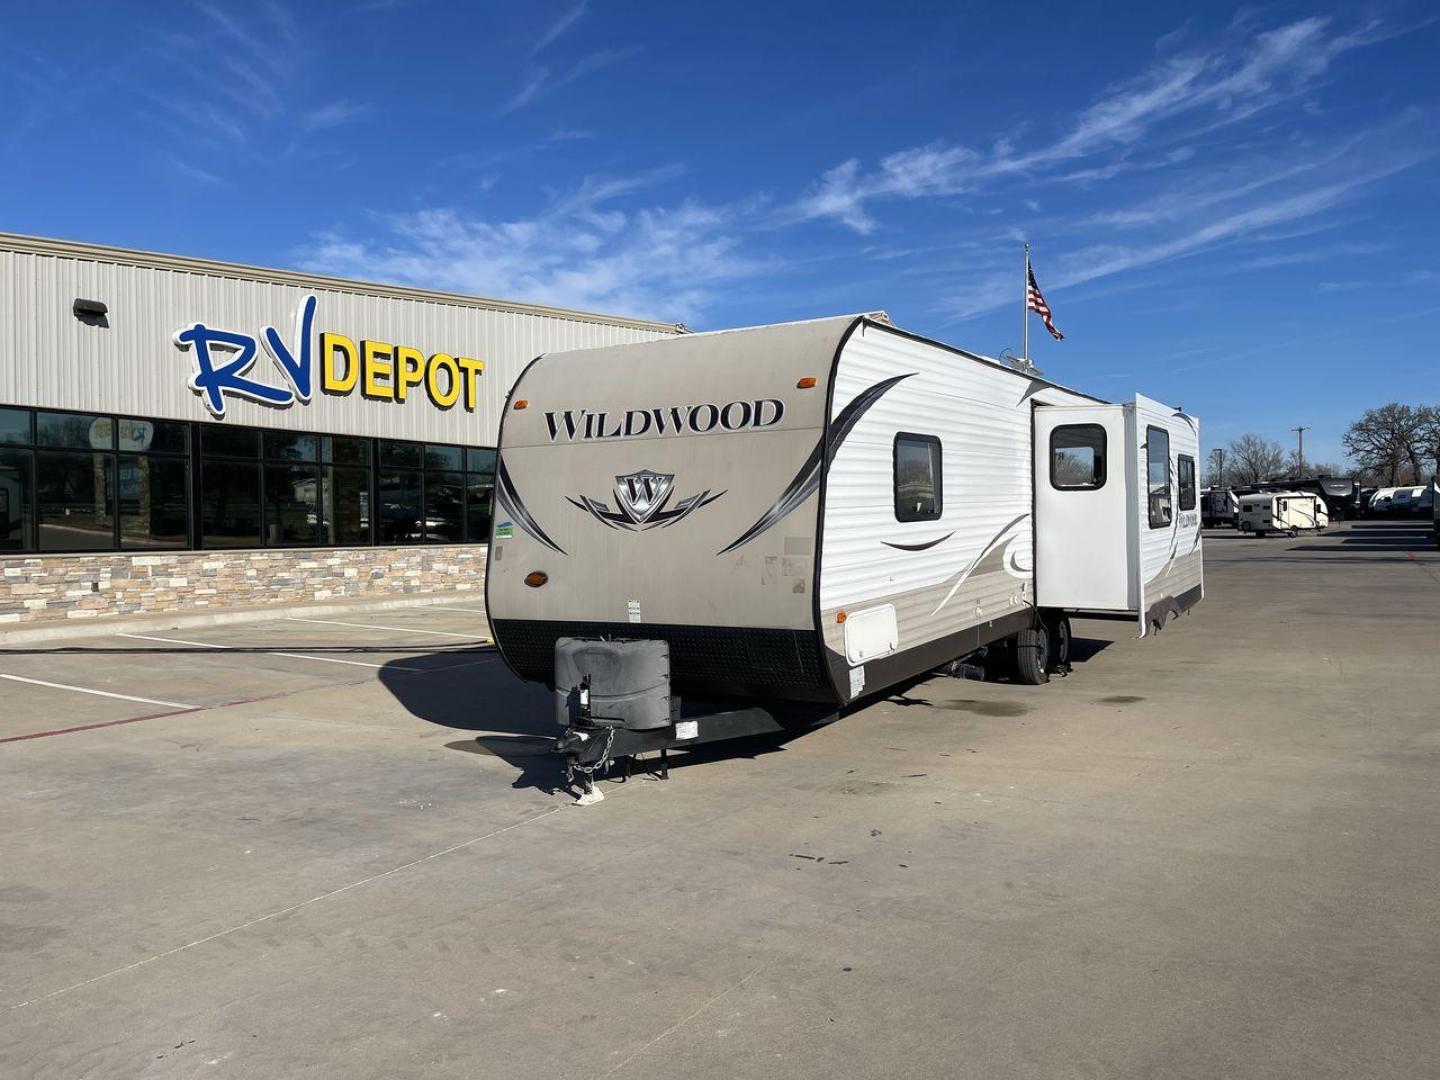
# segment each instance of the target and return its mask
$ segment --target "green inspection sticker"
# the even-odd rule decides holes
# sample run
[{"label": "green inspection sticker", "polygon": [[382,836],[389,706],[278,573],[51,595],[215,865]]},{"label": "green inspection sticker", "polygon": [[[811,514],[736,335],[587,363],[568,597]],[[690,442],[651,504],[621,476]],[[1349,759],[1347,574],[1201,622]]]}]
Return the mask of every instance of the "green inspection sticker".
[{"label": "green inspection sticker", "polygon": [[495,540],[505,540],[513,538],[513,523],[509,522],[498,523],[495,530]]}]

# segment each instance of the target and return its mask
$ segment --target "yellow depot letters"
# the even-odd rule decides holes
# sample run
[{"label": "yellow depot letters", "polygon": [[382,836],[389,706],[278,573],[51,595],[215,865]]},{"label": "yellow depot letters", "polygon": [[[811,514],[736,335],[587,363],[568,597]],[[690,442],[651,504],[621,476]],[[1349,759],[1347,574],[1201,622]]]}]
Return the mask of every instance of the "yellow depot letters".
[{"label": "yellow depot letters", "polygon": [[358,389],[363,397],[371,400],[404,403],[416,388],[423,386],[431,402],[438,408],[449,409],[457,404],[470,413],[478,408],[479,384],[485,365],[483,360],[437,352],[427,358],[421,350],[408,346],[367,339],[357,343],[347,336],[324,331],[320,335],[321,386],[324,393],[340,396],[350,395]]}]

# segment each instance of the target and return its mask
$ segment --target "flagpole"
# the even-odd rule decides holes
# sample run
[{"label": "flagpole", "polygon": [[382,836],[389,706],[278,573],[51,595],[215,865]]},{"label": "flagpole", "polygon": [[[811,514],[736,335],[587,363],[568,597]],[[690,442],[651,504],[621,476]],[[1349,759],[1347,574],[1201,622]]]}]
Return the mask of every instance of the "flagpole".
[{"label": "flagpole", "polygon": [[1028,341],[1028,298],[1030,267],[1030,245],[1028,241],[1024,243],[1024,265],[1022,281],[1022,325],[1023,355],[1025,366],[1029,368]]}]

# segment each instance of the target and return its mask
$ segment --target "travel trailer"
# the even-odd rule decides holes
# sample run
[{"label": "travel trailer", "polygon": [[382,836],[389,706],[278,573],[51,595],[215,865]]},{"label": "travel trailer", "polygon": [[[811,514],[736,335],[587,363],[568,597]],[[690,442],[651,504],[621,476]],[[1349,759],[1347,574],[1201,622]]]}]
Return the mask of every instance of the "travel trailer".
[{"label": "travel trailer", "polygon": [[[508,667],[523,678],[552,685],[572,764],[769,728],[789,704],[827,713],[991,646],[1008,652],[1018,681],[1040,683],[1068,657],[1070,611],[1104,612],[1133,619],[1142,638],[1203,597],[1195,417],[1141,395],[1126,403],[1107,403],[981,356],[903,332],[882,316],[858,315],[540,356],[511,390],[501,426],[495,514],[485,590],[494,639]],[[724,708],[694,720],[688,716],[718,701]]]},{"label": "travel trailer", "polygon": [[1230,488],[1211,488],[1201,490],[1201,515],[1203,527],[1235,527],[1239,503],[1235,492]]},{"label": "travel trailer", "polygon": [[1260,492],[1297,492],[1317,495],[1324,500],[1331,520],[1337,522],[1361,516],[1366,506],[1358,485],[1354,479],[1324,475],[1313,477],[1294,477],[1264,481],[1236,488],[1236,495],[1242,495]]},{"label": "travel trailer", "polygon": [[1241,532],[1250,532],[1259,537],[1283,532],[1293,537],[1304,531],[1323,532],[1328,525],[1328,511],[1324,500],[1314,494],[1303,492],[1267,492],[1250,493],[1240,497],[1238,527]]}]

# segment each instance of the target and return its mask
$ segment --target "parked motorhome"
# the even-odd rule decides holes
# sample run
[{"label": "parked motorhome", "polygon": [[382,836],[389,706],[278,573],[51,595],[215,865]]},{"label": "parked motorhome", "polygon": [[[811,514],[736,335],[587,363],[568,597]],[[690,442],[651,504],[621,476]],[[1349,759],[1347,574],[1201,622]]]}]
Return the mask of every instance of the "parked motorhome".
[{"label": "parked motorhome", "polygon": [[1325,501],[1310,492],[1258,492],[1241,496],[1239,502],[1238,529],[1260,536],[1284,532],[1292,537],[1303,531],[1323,532],[1328,525],[1328,512]]},{"label": "parked motorhome", "polygon": [[[1008,646],[1019,681],[1042,682],[1068,652],[1070,611],[1128,614],[1143,637],[1203,596],[1195,417],[1147,397],[1113,404],[898,329],[882,317],[852,316],[674,338],[666,342],[544,355],[521,374],[503,415],[487,597],[494,638],[508,667],[525,679],[553,684],[561,723],[626,713],[624,701],[659,687],[660,706],[608,727],[602,752],[697,742],[737,732],[719,721],[681,721],[675,698],[807,703],[830,711],[989,646]],[[653,647],[627,657],[626,638],[662,643],[663,662]],[[583,660],[574,661],[573,640],[588,642]],[[644,736],[617,741],[616,726]],[[555,686],[559,653],[566,673]]]},{"label": "parked motorhome", "polygon": [[1233,490],[1228,488],[1219,488],[1201,489],[1201,518],[1203,527],[1235,527],[1239,504],[1238,498]]}]

